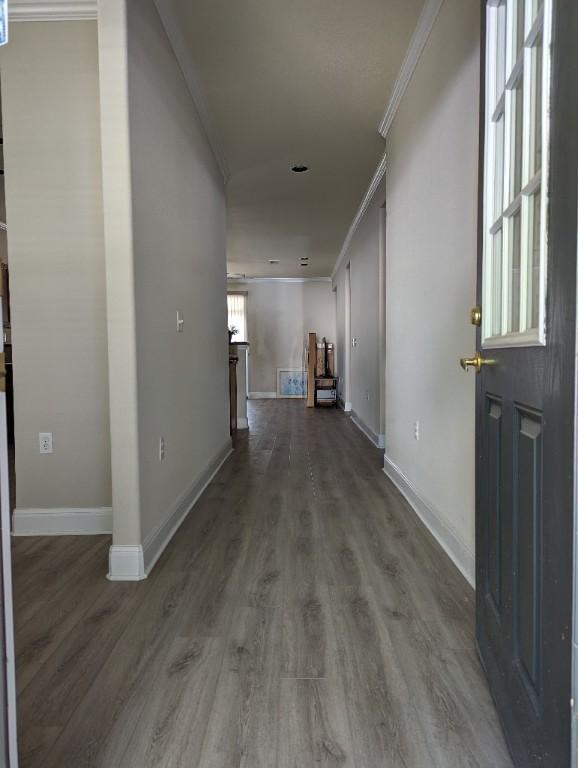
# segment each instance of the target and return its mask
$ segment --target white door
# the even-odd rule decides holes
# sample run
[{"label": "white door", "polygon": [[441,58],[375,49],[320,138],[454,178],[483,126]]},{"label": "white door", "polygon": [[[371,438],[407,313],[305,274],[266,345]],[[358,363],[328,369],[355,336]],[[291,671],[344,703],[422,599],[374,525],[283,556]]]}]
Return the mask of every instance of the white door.
[{"label": "white door", "polygon": [[[12,590],[11,545],[10,518],[11,514],[9,481],[6,397],[5,389],[4,336],[0,331],[0,503],[1,537],[0,557],[1,561],[0,573],[2,589],[0,591],[2,627],[0,633],[0,659],[5,660],[0,669],[0,766],[17,767],[16,699],[14,637]],[[3,329],[3,308],[0,300],[0,329]],[[0,298],[3,294],[2,273],[0,269]]]}]

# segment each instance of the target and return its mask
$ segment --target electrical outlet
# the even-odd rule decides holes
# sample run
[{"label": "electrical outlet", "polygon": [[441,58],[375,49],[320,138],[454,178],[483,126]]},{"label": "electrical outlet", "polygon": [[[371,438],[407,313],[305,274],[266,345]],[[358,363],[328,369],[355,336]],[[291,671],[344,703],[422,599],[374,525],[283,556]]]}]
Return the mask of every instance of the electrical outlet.
[{"label": "electrical outlet", "polygon": [[53,454],[53,433],[39,433],[39,450],[41,454]]},{"label": "electrical outlet", "polygon": [[165,441],[164,437],[160,437],[159,442],[159,460],[160,462],[164,461],[165,455]]},{"label": "electrical outlet", "polygon": [[414,423],[414,439],[419,442],[420,436],[420,423],[417,419]]},{"label": "electrical outlet", "polygon": [[183,333],[184,325],[184,320],[181,311],[177,310],[176,317],[177,315],[177,332],[181,333],[182,331]]}]

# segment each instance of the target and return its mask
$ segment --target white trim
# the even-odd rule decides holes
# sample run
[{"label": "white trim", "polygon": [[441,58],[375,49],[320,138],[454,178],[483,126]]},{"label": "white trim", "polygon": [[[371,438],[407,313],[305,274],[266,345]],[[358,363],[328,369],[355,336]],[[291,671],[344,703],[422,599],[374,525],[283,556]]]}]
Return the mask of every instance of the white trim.
[{"label": "white trim", "polygon": [[200,497],[232,452],[231,441],[229,437],[225,443],[202,473],[176,500],[168,510],[164,521],[148,535],[143,544],[144,573],[148,575],[171,540]]},{"label": "white trim", "polygon": [[348,413],[352,411],[352,404],[349,402],[344,401],[343,398],[339,397],[338,400],[338,404],[339,406],[344,412]]},{"label": "white trim", "polygon": [[146,578],[144,566],[143,548],[139,545],[112,545],[109,551],[109,571],[107,578],[111,581],[139,581]]},{"label": "white trim", "polygon": [[350,406],[349,410],[351,420],[360,431],[379,449],[383,449],[385,444],[385,436],[380,434],[379,435],[373,432],[358,415],[357,413],[353,411]]},{"label": "white trim", "polygon": [[[18,768],[18,726],[14,621],[13,594],[12,546],[10,532],[10,492],[7,435],[6,394],[0,392],[0,524],[1,531],[3,606],[0,612],[5,644],[3,662],[6,678],[6,689],[5,694],[7,725],[8,761],[10,768]],[[0,322],[3,320],[2,307],[0,302]],[[3,342],[0,337],[0,351],[4,350]]]},{"label": "white trim", "polygon": [[59,21],[82,20],[97,20],[97,0],[62,0],[58,2],[53,2],[38,0],[10,0],[9,5],[9,22],[38,21]]},{"label": "white trim", "polygon": [[243,278],[227,278],[228,282],[235,284],[239,283],[297,283],[320,282],[332,282],[332,277],[307,277],[303,278],[287,277],[245,277]]},{"label": "white trim", "polygon": [[379,133],[385,138],[389,131],[413,75],[420,59],[443,3],[443,0],[426,0],[410,42],[392,91],[387,107],[378,128]]},{"label": "white trim", "polygon": [[245,417],[237,417],[237,429],[242,430],[247,429],[249,428],[248,419]]},{"label": "white trim", "polygon": [[229,177],[229,172],[220,141],[213,122],[208,111],[194,63],[187,43],[182,32],[182,26],[177,19],[168,0],[154,0],[155,5],[169,41],[181,70],[210,146],[223,178],[226,185]]},{"label": "white trim", "polygon": [[343,244],[337,261],[334,268],[330,279],[334,280],[343,262],[354,235],[374,196],[384,176],[386,171],[387,153],[385,152],[382,157],[368,188],[350,227]]},{"label": "white trim", "polygon": [[398,489],[423,523],[473,588],[475,588],[475,555],[446,522],[438,510],[420,494],[400,468],[384,454],[384,464],[383,471]]},{"label": "white trim", "polygon": [[112,510],[109,506],[101,508],[63,508],[49,509],[35,508],[31,509],[15,508],[13,515],[13,536],[44,536],[112,534]]},{"label": "white trim", "polygon": [[248,399],[252,400],[263,399],[277,399],[277,392],[248,392]]}]

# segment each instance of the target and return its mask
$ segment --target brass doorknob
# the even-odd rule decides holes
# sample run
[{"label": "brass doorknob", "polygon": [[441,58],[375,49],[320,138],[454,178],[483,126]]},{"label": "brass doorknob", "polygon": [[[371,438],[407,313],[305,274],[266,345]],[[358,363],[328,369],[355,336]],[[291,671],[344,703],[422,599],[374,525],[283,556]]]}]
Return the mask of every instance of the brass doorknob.
[{"label": "brass doorknob", "polygon": [[466,371],[471,367],[475,369],[477,374],[479,373],[483,365],[491,365],[495,363],[495,361],[487,358],[483,358],[478,350],[473,358],[461,358],[460,363],[461,367]]}]

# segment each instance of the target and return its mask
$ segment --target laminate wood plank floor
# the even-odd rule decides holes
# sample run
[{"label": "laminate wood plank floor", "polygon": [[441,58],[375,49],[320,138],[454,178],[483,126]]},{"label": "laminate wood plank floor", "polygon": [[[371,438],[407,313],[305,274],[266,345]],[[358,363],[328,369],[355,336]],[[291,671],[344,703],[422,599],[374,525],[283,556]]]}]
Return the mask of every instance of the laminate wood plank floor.
[{"label": "laminate wood plank floor", "polygon": [[194,507],[147,580],[139,583],[111,583],[106,580],[108,537],[16,538],[13,543],[21,768],[509,768],[513,768],[474,646],[474,593],[381,470],[382,455],[341,411],[304,408],[303,402],[279,400],[249,403],[250,432],[240,433],[236,449]]}]

